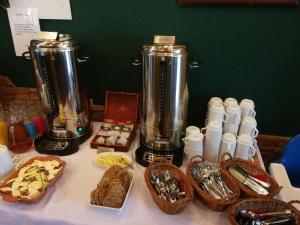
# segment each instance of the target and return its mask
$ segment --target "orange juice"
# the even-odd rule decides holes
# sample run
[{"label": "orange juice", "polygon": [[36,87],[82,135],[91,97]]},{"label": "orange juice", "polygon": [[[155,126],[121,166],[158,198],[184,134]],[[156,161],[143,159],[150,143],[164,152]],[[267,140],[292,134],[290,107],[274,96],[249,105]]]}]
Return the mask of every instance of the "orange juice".
[{"label": "orange juice", "polygon": [[0,144],[5,145],[9,144],[8,143],[8,130],[7,123],[5,121],[1,120],[0,121]]}]

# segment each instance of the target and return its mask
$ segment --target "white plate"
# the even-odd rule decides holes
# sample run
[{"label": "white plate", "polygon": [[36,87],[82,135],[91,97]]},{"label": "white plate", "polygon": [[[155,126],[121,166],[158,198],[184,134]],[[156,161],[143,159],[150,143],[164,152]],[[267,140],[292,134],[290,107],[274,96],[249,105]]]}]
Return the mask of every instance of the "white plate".
[{"label": "white plate", "polygon": [[129,188],[128,190],[122,206],[121,208],[115,208],[103,206],[98,205],[94,205],[89,202],[89,205],[94,208],[97,209],[98,209],[102,212],[106,214],[109,214],[120,215],[124,209],[126,205],[129,195],[131,188],[132,190],[133,183],[135,176],[135,171],[132,169],[128,169],[128,171],[132,177]]}]

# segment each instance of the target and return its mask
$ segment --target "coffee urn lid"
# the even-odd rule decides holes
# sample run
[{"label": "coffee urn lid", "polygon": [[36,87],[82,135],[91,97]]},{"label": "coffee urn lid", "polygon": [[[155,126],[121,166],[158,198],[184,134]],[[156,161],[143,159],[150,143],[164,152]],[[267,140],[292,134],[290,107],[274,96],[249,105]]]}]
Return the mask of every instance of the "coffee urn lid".
[{"label": "coffee urn lid", "polygon": [[35,40],[31,40],[29,49],[30,48],[34,49],[32,50],[41,51],[69,51],[74,50],[78,48],[78,42],[73,39],[72,38],[70,35],[66,34],[57,34],[57,36],[56,38],[52,38],[42,37]]},{"label": "coffee urn lid", "polygon": [[184,45],[175,44],[175,36],[167,36],[155,35],[154,38],[154,43],[152,44],[148,44],[144,46],[143,47],[142,54],[166,54],[179,55],[183,55],[187,54],[187,47]]}]

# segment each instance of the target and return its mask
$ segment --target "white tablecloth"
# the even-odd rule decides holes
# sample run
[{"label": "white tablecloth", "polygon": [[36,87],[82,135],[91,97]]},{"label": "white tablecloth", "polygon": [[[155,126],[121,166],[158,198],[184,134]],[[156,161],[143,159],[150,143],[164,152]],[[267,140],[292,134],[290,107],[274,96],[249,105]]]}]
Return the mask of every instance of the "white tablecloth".
[{"label": "white tablecloth", "polygon": [[[135,179],[125,208],[121,215],[110,214],[100,209],[89,206],[90,192],[95,188],[105,170],[97,166],[94,162],[97,150],[89,148],[91,138],[81,145],[79,151],[73,155],[61,157],[68,163],[62,176],[54,186],[50,188],[45,196],[39,202],[34,204],[14,203],[10,203],[0,200],[0,225],[97,225],[106,225],[118,223],[119,224],[136,225],[184,225],[192,224],[203,225],[225,225],[230,224],[227,219],[226,212],[218,213],[214,212],[207,208],[196,196],[193,202],[182,212],[176,215],[167,215],[160,211],[153,201],[144,181],[144,168],[136,163],[134,164],[135,172]],[[22,155],[25,161],[34,156],[41,155],[33,150]],[[128,153],[134,157],[134,152],[138,145],[137,137]],[[94,124],[94,130],[99,127]]]}]

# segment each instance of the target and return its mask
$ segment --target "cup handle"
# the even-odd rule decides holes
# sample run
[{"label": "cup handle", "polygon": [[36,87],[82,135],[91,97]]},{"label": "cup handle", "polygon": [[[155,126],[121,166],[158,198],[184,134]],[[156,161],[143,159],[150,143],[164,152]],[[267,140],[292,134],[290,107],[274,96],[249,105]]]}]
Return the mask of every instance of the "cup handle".
[{"label": "cup handle", "polygon": [[252,117],[255,118],[256,114],[256,112],[253,108],[252,110]]},{"label": "cup handle", "polygon": [[252,146],[250,146],[250,156],[253,157],[254,157],[256,153],[256,149]]},{"label": "cup handle", "polygon": [[208,119],[205,119],[205,126],[209,125],[208,124]]},{"label": "cup handle", "polygon": [[224,114],[224,118],[223,122],[227,123],[229,120],[229,116],[225,111]]},{"label": "cup handle", "polygon": [[227,151],[228,153],[232,144],[231,143],[227,143]]},{"label": "cup handle", "polygon": [[258,136],[259,132],[257,128],[255,128],[254,133],[254,138],[256,138]]},{"label": "cup handle", "polygon": [[[221,156],[221,162],[223,162],[227,160],[228,160],[232,160],[233,158],[230,153],[226,152]],[[227,155],[227,159],[226,158]]]},{"label": "cup handle", "polygon": [[[204,135],[205,135],[207,129],[206,127],[202,128],[201,128],[200,132]],[[205,132],[203,132],[204,130]]]},{"label": "cup handle", "polygon": [[237,119],[239,124],[241,121],[241,115],[239,114],[237,114]]}]

